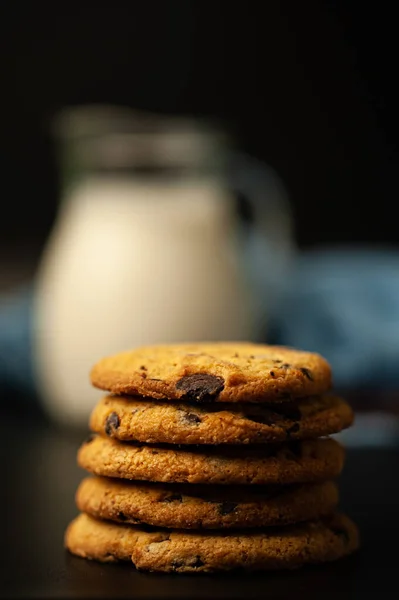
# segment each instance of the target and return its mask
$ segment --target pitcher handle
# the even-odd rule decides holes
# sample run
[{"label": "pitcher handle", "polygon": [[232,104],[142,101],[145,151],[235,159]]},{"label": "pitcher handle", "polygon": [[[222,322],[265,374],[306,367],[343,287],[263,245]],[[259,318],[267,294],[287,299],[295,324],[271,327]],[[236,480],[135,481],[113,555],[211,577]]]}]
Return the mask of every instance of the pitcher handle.
[{"label": "pitcher handle", "polygon": [[260,311],[273,311],[276,303],[280,298],[296,249],[294,238],[294,222],[288,193],[282,180],[275,170],[263,162],[243,153],[236,153],[231,160],[230,180],[233,192],[237,193],[244,197],[251,207],[252,219],[241,226],[241,240],[244,251],[243,257],[245,261],[244,267],[249,275],[261,306]]}]

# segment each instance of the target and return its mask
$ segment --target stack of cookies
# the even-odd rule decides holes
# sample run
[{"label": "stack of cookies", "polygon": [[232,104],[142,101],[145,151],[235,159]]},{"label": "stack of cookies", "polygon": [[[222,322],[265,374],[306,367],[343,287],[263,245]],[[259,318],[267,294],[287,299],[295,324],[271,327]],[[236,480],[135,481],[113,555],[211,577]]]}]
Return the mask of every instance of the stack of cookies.
[{"label": "stack of cookies", "polygon": [[243,343],[210,343],[142,348],[103,359],[94,366],[91,375],[92,385],[112,393],[100,400],[91,415],[90,427],[94,434],[78,450],[78,464],[92,475],[83,480],[75,496],[80,514],[68,527],[65,539],[67,548],[77,555],[102,561],[131,560],[139,570],[187,573],[191,572],[293,568],[306,564],[335,560],[354,551],[358,545],[358,530],[349,518],[336,512],[339,498],[335,479],[342,471],[345,450],[330,436],[351,425],[353,420],[352,410],[344,400],[331,393],[331,371],[329,363],[319,355],[282,347]]}]

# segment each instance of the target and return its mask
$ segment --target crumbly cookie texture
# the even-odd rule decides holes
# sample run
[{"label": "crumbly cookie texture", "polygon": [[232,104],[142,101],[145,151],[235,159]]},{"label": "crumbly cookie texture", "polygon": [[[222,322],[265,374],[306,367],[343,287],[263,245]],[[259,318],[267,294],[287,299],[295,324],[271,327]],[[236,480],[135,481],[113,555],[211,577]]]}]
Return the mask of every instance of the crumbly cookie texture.
[{"label": "crumbly cookie texture", "polygon": [[148,483],[96,477],[88,477],[81,482],[76,495],[76,503],[79,510],[98,518],[129,524],[148,524],[153,526],[180,529],[207,529],[242,528],[283,525],[316,519],[333,513],[338,503],[338,490],[336,484],[330,481],[320,483],[277,486],[215,486],[184,484]]},{"label": "crumbly cookie texture", "polygon": [[199,404],[149,400],[138,397],[109,395],[100,400],[90,416],[90,427],[92,431],[124,441],[138,441],[147,443],[196,444],[245,444],[281,442],[297,439],[308,439],[334,434],[350,426],[354,419],[352,409],[344,400],[336,396],[328,394],[322,396],[308,397],[292,403],[256,404],[235,403],[227,404],[215,403]]},{"label": "crumbly cookie texture", "polygon": [[318,354],[284,347],[249,343],[224,343],[220,342],[144,347],[103,358],[91,370],[91,382],[96,387],[119,394],[135,394],[159,399],[204,402],[279,402],[296,397],[321,394],[329,390],[332,384],[331,368],[328,362]]},{"label": "crumbly cookie texture", "polygon": [[111,477],[164,482],[230,484],[279,484],[312,482],[333,479],[341,472],[344,461],[344,449],[337,441],[327,438],[323,439],[300,441],[277,445],[249,446],[177,446],[143,445],[136,443],[124,443],[102,436],[94,436],[81,446],[78,452],[78,464],[84,469],[96,475]]},{"label": "crumbly cookie texture", "polygon": [[236,568],[248,570],[268,570],[296,568],[305,564],[332,561],[351,553],[358,548],[359,540],[357,528],[349,518],[339,514],[319,520],[283,528],[253,531],[243,530],[229,533],[152,530],[146,531],[136,526],[118,524],[97,520],[85,514],[80,514],[68,527],[65,537],[65,544],[69,551],[79,556],[106,562],[131,559],[139,570],[166,572],[193,573],[227,571]]}]

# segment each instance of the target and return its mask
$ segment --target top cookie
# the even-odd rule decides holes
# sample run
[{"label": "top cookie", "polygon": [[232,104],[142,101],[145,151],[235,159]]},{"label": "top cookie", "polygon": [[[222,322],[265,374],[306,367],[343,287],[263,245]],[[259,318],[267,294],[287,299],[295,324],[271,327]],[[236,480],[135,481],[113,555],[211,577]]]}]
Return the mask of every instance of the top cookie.
[{"label": "top cookie", "polygon": [[199,402],[279,402],[293,398],[320,394],[328,390],[332,383],[330,364],[321,355],[285,347],[239,342],[204,343],[142,347],[104,358],[95,365],[91,372],[91,381],[94,386],[117,394],[136,394],[157,399],[194,401]]}]

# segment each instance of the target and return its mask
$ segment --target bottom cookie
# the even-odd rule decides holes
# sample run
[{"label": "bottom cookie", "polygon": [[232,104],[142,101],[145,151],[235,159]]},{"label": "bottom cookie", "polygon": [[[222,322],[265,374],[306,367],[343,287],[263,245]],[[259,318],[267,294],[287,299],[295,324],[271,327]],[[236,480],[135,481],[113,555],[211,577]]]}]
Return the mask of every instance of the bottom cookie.
[{"label": "bottom cookie", "polygon": [[348,517],[339,514],[320,520],[278,529],[263,529],[256,532],[244,531],[229,533],[172,531],[117,524],[99,520],[82,513],[69,525],[65,535],[65,544],[70,552],[79,556],[104,562],[113,562],[119,560],[131,560],[137,569],[150,571],[191,573],[225,571],[239,568],[246,570],[271,570],[296,568],[306,564],[313,564],[336,560],[356,550],[359,544],[357,527]]}]

